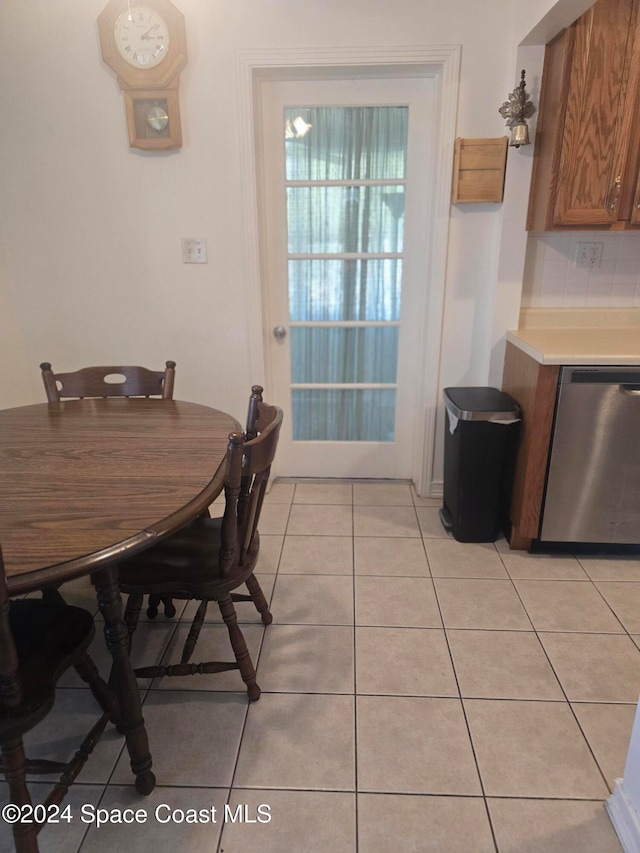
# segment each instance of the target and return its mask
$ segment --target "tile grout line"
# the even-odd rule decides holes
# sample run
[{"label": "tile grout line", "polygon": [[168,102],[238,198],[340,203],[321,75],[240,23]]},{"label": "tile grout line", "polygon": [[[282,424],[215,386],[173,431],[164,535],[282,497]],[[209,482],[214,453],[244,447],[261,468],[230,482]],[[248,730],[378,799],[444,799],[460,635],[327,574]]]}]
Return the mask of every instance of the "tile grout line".
[{"label": "tile grout line", "polygon": [[[234,785],[248,720],[250,707],[252,703],[247,701],[245,716],[240,734],[235,760],[227,793],[226,801],[226,805],[229,805],[234,791]],[[269,600],[269,609],[271,609],[279,574],[280,563],[284,549],[286,538],[286,533],[290,518],[295,496],[296,487],[295,484],[284,530],[282,545],[276,569],[274,582]],[[267,626],[263,626],[263,630],[256,663],[255,668],[257,672],[264,642]],[[221,853],[225,827],[224,823],[221,829],[216,850]]]},{"label": "tile grout line", "polygon": [[[106,782],[103,785],[102,793],[98,799],[97,806],[99,807],[110,788],[121,786],[119,782],[112,784],[112,780],[117,767],[123,755],[126,751],[126,738],[123,737],[123,742],[115,758]],[[180,621],[179,617],[172,625],[172,629],[163,647],[163,651],[159,658],[161,662],[177,630]],[[144,690],[144,694],[141,698],[141,708],[144,709],[144,705],[150,694],[154,679],[149,679],[149,683]],[[77,849],[77,853],[81,853],[81,849],[86,841],[92,824],[88,824]],[[130,642],[133,644],[135,637],[135,630]]]},{"label": "tile grout line", "polygon": [[351,525],[352,533],[351,537],[352,545],[352,579],[353,601],[352,609],[353,619],[353,687],[354,735],[354,819],[355,823],[354,830],[355,853],[359,851],[359,803],[358,750],[358,703],[357,680],[357,629],[356,606],[356,576],[355,565],[356,561],[355,546],[355,497],[352,483],[351,490],[352,501],[351,506]]},{"label": "tile grout line", "polygon": [[[469,741],[475,764],[485,809],[493,842],[496,853],[499,853],[499,849],[488,802],[479,762],[465,706],[463,701],[457,672],[449,640],[448,633],[438,595],[437,589],[432,576],[431,581],[441,621],[450,661],[458,692],[458,697],[468,735]],[[430,572],[431,567],[429,563]]]},{"label": "tile grout line", "polygon": [[[353,632],[353,647],[354,661],[353,684],[355,719],[354,718],[355,728],[354,735],[355,739],[356,783],[355,791],[356,839],[355,851],[358,849],[358,795],[359,797],[357,773],[358,768],[357,757],[357,701],[359,695],[357,691],[358,686],[357,677],[356,639],[358,628],[362,626],[356,626],[355,609],[356,603],[355,590],[356,584],[355,559],[355,547],[356,541],[355,532],[351,533],[351,548],[353,563],[353,568],[352,585],[354,598],[353,605]],[[513,796],[508,795],[497,795],[490,799],[503,800],[515,800],[524,799],[532,801],[545,801],[552,802],[556,801],[561,802],[568,799],[577,802],[587,802],[602,803],[602,798],[592,797],[585,798],[581,797],[538,797],[534,796],[522,797]],[[443,698],[458,698],[461,702],[467,728],[468,735],[471,739],[471,732],[464,706],[464,700],[461,694],[460,685],[458,681],[458,677],[453,660],[452,648],[449,642],[448,634],[448,630],[445,625],[436,591],[436,601],[438,605],[443,630],[449,652],[449,656],[458,690],[458,697],[440,697]],[[573,707],[547,654],[543,646],[542,646],[544,655],[560,687],[563,698],[555,700],[542,699],[540,700],[526,700],[531,701],[554,702],[559,705],[565,701],[573,712]],[[538,631],[535,627],[526,607],[516,588],[516,593],[520,602],[532,625],[531,629],[521,629],[518,633],[535,633],[539,644],[542,645],[542,642],[541,637],[547,634],[566,633],[562,631]],[[493,829],[488,804],[489,797],[484,790],[479,768],[472,739],[471,744],[481,785],[482,794],[474,795],[464,795],[468,797],[479,799],[481,795],[484,801],[492,833],[493,835]],[[227,802],[230,800],[233,789],[233,783],[241,749],[248,717],[248,710],[245,721],[239,741],[239,745],[231,785],[228,790]],[[282,544],[279,557],[274,572],[275,576],[274,585],[271,592],[271,600],[272,602],[275,590],[275,584],[278,578],[287,535],[285,531],[282,540]],[[401,796],[413,796],[417,794],[425,798],[436,797],[440,796],[447,797],[459,797],[459,794],[442,794],[418,792],[396,792]],[[622,624],[622,633],[613,633],[607,632],[608,635],[615,636],[629,636],[632,641],[637,648],[629,631]],[[263,630],[256,661],[258,662],[263,651],[266,634]],[[308,790],[309,792],[318,793],[318,789],[294,788],[281,788],[276,787],[272,790],[296,791],[294,790]],[[494,629],[490,628],[478,629],[469,628],[471,629],[457,629],[460,630],[478,630],[486,632],[494,632],[502,630],[508,632],[515,629]],[[595,756],[589,745],[588,740],[577,719],[575,720],[582,733],[595,761]],[[432,587],[435,591],[435,586],[427,554],[427,564],[429,567],[429,575],[431,578]],[[513,586],[515,586],[515,580],[511,575],[505,565],[507,576],[505,579],[511,580]],[[421,530],[422,547],[426,554],[426,547],[428,543],[425,541],[425,537]],[[381,796],[384,796],[395,792],[383,792],[385,791],[367,792],[362,793],[374,793]],[[291,693],[296,696],[300,691],[269,691],[275,693]],[[352,524],[355,517],[355,503],[352,499],[352,507],[351,511],[352,519]],[[584,633],[593,634],[593,631],[581,631],[575,632],[573,631],[568,633],[580,635]],[[100,795],[100,802],[110,787],[106,785]],[[440,630],[436,628],[423,626],[418,626],[424,631],[435,630]],[[612,704],[633,706],[636,703],[630,702],[623,703],[612,703]],[[260,786],[243,786],[251,790],[260,790]],[[146,689],[145,699],[149,697],[151,687]],[[218,848],[222,848],[222,831],[218,844]],[[354,792],[350,790],[342,791],[343,794],[353,794]],[[595,581],[590,576],[584,580],[590,580],[595,586]],[[289,517],[290,517],[293,501],[292,499],[289,508]],[[598,766],[602,775],[604,776],[603,772],[596,759],[596,766]],[[384,628],[385,626],[376,625],[370,627],[377,628]],[[494,844],[497,850],[497,842],[494,833]],[[611,611],[613,609],[605,599],[605,602]],[[468,580],[472,578],[462,576],[460,579],[464,579]],[[212,692],[226,693],[230,691],[213,691]],[[364,695],[388,695],[386,694],[361,694]],[[521,699],[505,700],[508,701],[522,701]],[[202,787],[200,786],[176,786],[179,787]],[[310,690],[309,695],[317,695],[315,690],[312,694]],[[604,598],[603,593],[598,590],[600,596]],[[417,513],[417,508],[414,500],[414,508]],[[80,846],[85,843],[84,839],[80,842]],[[414,575],[405,577],[414,579]],[[308,623],[299,623],[306,627]],[[614,611],[617,621],[622,622],[618,618]],[[299,578],[304,576],[304,574],[298,574]],[[391,578],[396,576],[386,575],[385,576]],[[330,695],[346,695],[344,694],[327,694]],[[325,623],[317,623],[327,627]],[[492,697],[486,697],[490,702]],[[556,580],[554,577],[547,580]],[[477,699],[483,697],[471,697]],[[115,763],[119,761],[119,755]],[[243,790],[241,787],[235,790]],[[501,561],[505,564],[505,559]],[[332,575],[326,575],[325,577],[329,577]],[[598,704],[597,699],[594,704]],[[402,628],[406,626],[397,626]],[[457,630],[452,628],[451,631]],[[494,548],[497,548],[494,543]],[[315,534],[308,534],[312,536]]]},{"label": "tile grout line", "polygon": [[594,751],[585,733],[574,709],[570,701],[567,693],[540,637],[537,629],[530,615],[513,579],[512,579],[506,564],[499,552],[498,553],[513,585],[516,593],[532,625],[536,637],[562,692],[569,710],[579,730],[601,776],[607,790],[610,791],[609,785],[600,764],[597,759]]}]

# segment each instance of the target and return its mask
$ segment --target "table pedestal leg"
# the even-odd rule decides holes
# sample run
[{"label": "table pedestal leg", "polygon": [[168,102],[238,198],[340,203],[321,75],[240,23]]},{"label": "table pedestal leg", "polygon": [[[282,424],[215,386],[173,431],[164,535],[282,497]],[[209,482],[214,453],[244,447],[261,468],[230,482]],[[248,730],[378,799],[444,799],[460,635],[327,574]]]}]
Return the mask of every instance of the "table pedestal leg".
[{"label": "table pedestal leg", "polygon": [[136,777],[135,787],[138,792],[144,795],[149,795],[155,787],[155,777],[151,769],[152,763],[147,735],[142,714],[139,689],[128,655],[129,636],[122,614],[122,604],[117,579],[117,568],[112,566],[95,571],[92,575],[92,580],[96,589],[99,608],[105,621],[104,632],[107,646],[112,656],[113,666],[111,682],[117,693],[120,714],[119,727],[125,735],[127,747],[130,757],[132,770]]}]

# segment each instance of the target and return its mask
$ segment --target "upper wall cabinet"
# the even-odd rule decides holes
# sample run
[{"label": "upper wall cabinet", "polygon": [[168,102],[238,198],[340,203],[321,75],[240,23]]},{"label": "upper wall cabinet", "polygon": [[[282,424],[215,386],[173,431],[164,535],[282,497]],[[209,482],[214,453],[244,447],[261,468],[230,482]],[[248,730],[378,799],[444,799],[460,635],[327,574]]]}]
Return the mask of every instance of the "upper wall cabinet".
[{"label": "upper wall cabinet", "polygon": [[618,230],[640,225],[640,103],[640,0],[600,0],[546,47],[527,228],[536,231],[589,229]]}]

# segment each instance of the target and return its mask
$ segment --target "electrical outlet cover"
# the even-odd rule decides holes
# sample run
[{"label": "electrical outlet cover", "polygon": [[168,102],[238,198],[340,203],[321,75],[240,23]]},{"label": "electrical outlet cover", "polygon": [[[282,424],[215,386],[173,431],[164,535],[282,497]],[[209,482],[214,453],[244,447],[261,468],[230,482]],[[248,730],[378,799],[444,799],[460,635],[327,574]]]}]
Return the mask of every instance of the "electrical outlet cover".
[{"label": "electrical outlet cover", "polygon": [[195,238],[182,238],[182,247],[183,263],[207,263],[207,248],[205,239]]},{"label": "electrical outlet cover", "polygon": [[603,246],[603,242],[578,242],[576,246],[576,252],[574,262],[574,267],[578,267],[595,268],[600,267]]}]

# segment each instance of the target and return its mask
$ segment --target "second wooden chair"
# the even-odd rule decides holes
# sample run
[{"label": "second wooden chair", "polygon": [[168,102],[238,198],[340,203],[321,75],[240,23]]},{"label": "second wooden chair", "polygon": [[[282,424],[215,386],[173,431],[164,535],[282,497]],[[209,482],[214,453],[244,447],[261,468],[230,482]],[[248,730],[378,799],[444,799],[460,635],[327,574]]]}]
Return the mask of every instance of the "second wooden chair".
[{"label": "second wooden chair", "polygon": [[[239,669],[251,701],[260,697],[254,666],[238,623],[233,601],[251,598],[266,625],[273,621],[267,602],[254,573],[259,553],[258,523],[282,422],[282,409],[255,400],[254,424],[256,436],[247,441],[244,435],[231,434],[227,454],[225,481],[225,511],[222,518],[197,518],[185,528],[151,548],[119,564],[120,589],[129,595],[125,616],[132,637],[137,624],[144,594],[169,594],[175,599],[198,600],[200,604],[183,648],[181,660],[179,664],[150,666],[136,669],[136,675],[143,678],[203,674]],[[198,639],[209,601],[216,601],[228,630],[236,662],[209,661],[197,664],[189,663]],[[245,582],[250,596],[245,596],[232,592]]]},{"label": "second wooden chair", "polygon": [[164,399],[173,399],[173,391],[176,363],[168,360],[164,371],[152,371],[144,367],[132,366],[104,366],[88,367],[72,372],[54,374],[50,363],[45,362],[40,365],[48,402],[57,402],[64,398],[119,397],[143,397],[158,396]]},{"label": "second wooden chair", "polygon": [[[176,362],[167,360],[164,371],[154,371],[138,366],[94,366],[82,368],[77,371],[53,374],[51,363],[43,362],[40,366],[48,402],[52,403],[67,399],[101,398],[108,397],[160,397],[164,399],[173,400]],[[177,613],[170,596],[152,596],[149,600],[148,614],[152,617],[156,615],[161,600],[164,606],[165,615],[172,619]]]}]

